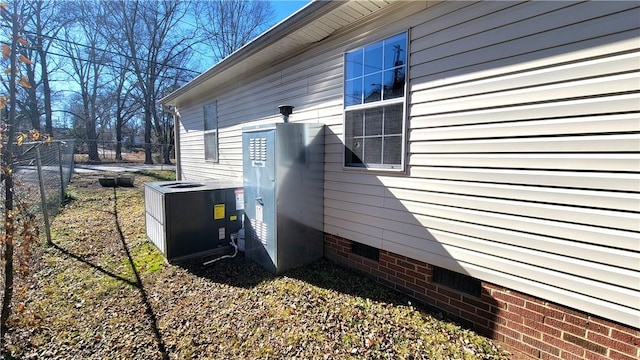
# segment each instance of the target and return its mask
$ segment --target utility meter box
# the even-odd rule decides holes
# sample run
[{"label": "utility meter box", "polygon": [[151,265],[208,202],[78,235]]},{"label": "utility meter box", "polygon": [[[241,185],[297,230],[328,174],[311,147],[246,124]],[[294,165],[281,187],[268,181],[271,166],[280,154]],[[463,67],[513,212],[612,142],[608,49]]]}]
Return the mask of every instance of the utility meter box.
[{"label": "utility meter box", "polygon": [[202,257],[213,254],[230,244],[230,234],[236,233],[242,228],[243,208],[244,204],[242,184],[242,180],[218,180],[203,182],[191,182],[169,181],[144,183],[145,195],[146,227],[147,234],[156,247],[162,252],[169,262],[177,262],[196,257]]},{"label": "utility meter box", "polygon": [[304,265],[319,259],[323,256],[324,137],[324,124],[277,123],[269,125],[243,128],[243,177],[245,209],[245,255],[273,273],[280,273],[289,269]]}]

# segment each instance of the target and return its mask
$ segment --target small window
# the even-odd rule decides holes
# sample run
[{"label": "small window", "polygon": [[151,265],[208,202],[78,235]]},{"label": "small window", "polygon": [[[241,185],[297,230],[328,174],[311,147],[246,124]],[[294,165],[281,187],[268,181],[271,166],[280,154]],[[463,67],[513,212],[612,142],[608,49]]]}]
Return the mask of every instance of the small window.
[{"label": "small window", "polygon": [[204,150],[205,160],[216,162],[218,161],[218,132],[217,109],[216,103],[211,103],[204,106]]},{"label": "small window", "polygon": [[344,162],[345,167],[392,169],[403,169],[404,159],[404,145],[406,80],[407,35],[403,33],[349,52],[345,54],[344,103],[345,107],[344,126],[345,141]]}]

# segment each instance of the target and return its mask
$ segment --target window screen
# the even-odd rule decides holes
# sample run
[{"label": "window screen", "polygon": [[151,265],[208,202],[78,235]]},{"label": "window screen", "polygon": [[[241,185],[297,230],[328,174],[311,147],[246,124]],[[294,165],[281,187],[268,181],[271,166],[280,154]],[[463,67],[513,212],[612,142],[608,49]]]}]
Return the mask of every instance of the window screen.
[{"label": "window screen", "polygon": [[218,161],[218,132],[217,109],[216,103],[212,103],[204,106],[204,152],[205,160],[210,161]]},{"label": "window screen", "polygon": [[403,164],[404,142],[404,121],[407,43],[407,34],[403,33],[349,52],[345,54],[345,82],[344,87],[345,123],[345,166],[351,167],[401,169]]}]

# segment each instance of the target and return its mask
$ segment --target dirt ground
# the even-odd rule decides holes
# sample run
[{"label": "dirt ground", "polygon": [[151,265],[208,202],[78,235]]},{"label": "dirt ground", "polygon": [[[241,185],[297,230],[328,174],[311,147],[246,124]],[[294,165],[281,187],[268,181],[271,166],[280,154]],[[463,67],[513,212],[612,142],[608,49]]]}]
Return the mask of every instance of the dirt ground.
[{"label": "dirt ground", "polygon": [[101,173],[75,174],[69,189],[70,200],[52,222],[53,246],[41,246],[35,251],[30,275],[18,281],[5,356],[21,359],[505,359],[512,357],[491,341],[425,310],[408,298],[350,271],[323,260],[275,277],[241,255],[202,267],[203,259],[177,265],[166,264],[161,253],[149,242],[145,233],[143,181],[171,179],[171,172],[148,172],[136,175],[134,188],[103,188],[97,183]]}]

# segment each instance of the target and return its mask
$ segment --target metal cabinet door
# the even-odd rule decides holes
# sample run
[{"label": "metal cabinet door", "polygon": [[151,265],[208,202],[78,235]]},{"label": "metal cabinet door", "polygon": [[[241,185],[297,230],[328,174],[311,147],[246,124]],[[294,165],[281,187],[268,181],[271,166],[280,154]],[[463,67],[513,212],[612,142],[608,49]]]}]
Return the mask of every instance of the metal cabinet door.
[{"label": "metal cabinet door", "polygon": [[267,129],[245,132],[243,134],[243,169],[244,183],[246,256],[260,264],[274,273],[277,265],[277,245],[275,240],[276,222],[276,179],[275,150],[276,146],[275,129]]}]

